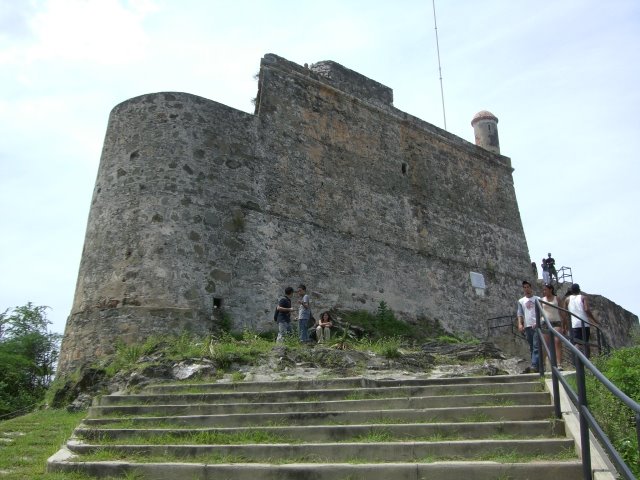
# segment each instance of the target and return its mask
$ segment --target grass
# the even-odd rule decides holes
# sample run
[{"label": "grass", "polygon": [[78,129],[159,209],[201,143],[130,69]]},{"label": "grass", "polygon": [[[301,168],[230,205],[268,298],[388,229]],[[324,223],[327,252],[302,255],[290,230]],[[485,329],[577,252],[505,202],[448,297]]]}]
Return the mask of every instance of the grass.
[{"label": "grass", "polygon": [[[187,430],[180,433],[169,433],[153,435],[133,435],[122,438],[109,438],[108,433],[100,432],[98,439],[92,439],[86,440],[93,445],[236,445],[259,444],[301,444],[302,440],[257,429],[250,429],[246,431],[230,433],[213,431],[195,432]],[[415,442],[436,442],[464,440],[468,438],[464,434],[457,432],[437,432],[430,435],[417,435],[397,434],[385,428],[375,428],[368,432],[340,440],[337,443],[372,443],[410,441]],[[541,438],[524,435],[497,433],[487,438],[493,440],[505,440],[535,438]],[[303,442],[306,443],[324,443],[324,440]]]},{"label": "grass", "polygon": [[[165,463],[169,461],[178,461],[184,463],[220,464],[237,463],[269,463],[275,465],[298,463],[332,463],[331,459],[312,452],[298,457],[254,458],[238,455],[206,454],[190,456],[175,456],[168,453],[163,455],[147,455],[131,454],[115,450],[105,450],[81,456],[83,461],[126,461],[140,463]],[[568,449],[549,454],[526,454],[502,449],[498,449],[492,452],[466,456],[445,456],[435,455],[408,460],[407,463],[432,463],[436,461],[491,461],[499,463],[523,463],[545,461],[563,461],[576,460],[577,456],[572,449]],[[358,464],[363,463],[387,463],[383,460],[373,459],[364,459],[357,457],[343,459],[340,463]]]},{"label": "grass", "polygon": [[103,445],[118,445],[124,442],[128,445],[231,445],[264,444],[301,443],[288,437],[257,429],[250,429],[245,431],[230,433],[214,431],[206,431],[194,432],[186,429],[182,434],[178,433],[169,433],[153,435],[133,435],[125,439],[119,438],[110,438],[108,433],[103,432],[102,438],[99,439],[99,443]]},{"label": "grass", "polygon": [[502,449],[498,449],[494,451],[476,455],[470,457],[452,456],[436,457],[434,456],[424,459],[424,463],[431,463],[435,461],[458,461],[462,460],[477,461],[490,461],[500,463],[523,463],[545,461],[559,461],[576,460],[578,455],[571,449],[564,449],[552,454],[525,454],[515,451],[509,451]]},{"label": "grass", "polygon": [[65,473],[49,473],[45,471],[47,458],[52,455],[64,444],[86,413],[69,413],[64,410],[41,410],[23,416],[0,422],[0,439],[3,439],[0,448],[0,479],[5,480],[82,480],[95,478],[84,475]]},{"label": "grass", "polygon": [[[273,341],[262,337],[252,332],[246,331],[236,337],[228,333],[224,333],[217,337],[199,338],[185,333],[177,337],[159,336],[150,337],[143,343],[128,345],[121,343],[116,344],[116,351],[104,368],[108,376],[112,376],[123,370],[134,370],[142,368],[150,363],[142,361],[144,358],[161,353],[164,359],[174,361],[197,358],[204,358],[212,360],[218,368],[223,370],[228,368],[234,363],[254,363],[260,356],[269,352],[274,346]],[[243,380],[242,374],[238,374],[231,379],[236,382]]]},{"label": "grass", "polygon": [[401,338],[396,336],[389,337],[384,337],[373,340],[373,339],[364,338],[353,343],[353,349],[359,351],[368,351],[384,357],[390,359],[400,358],[402,355],[399,349],[403,346],[403,342]]},{"label": "grass", "polygon": [[344,400],[370,400],[379,399],[402,398],[408,398],[407,396],[401,397],[397,397],[398,393],[393,391],[389,392],[362,392],[357,390],[345,395]]}]

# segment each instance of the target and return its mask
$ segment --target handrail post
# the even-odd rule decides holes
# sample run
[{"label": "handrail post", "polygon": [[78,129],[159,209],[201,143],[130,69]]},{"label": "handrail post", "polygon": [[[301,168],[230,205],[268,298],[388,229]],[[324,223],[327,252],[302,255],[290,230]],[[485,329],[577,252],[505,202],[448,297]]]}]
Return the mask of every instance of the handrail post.
[{"label": "handrail post", "polygon": [[636,412],[635,417],[636,432],[637,440],[639,448],[640,450],[640,413]]},{"label": "handrail post", "polygon": [[592,480],[590,447],[589,438],[589,426],[584,411],[587,407],[587,401],[585,375],[585,370],[581,359],[576,354],[576,377],[578,392],[578,404],[580,428],[581,446],[582,455],[583,477],[586,480]]},{"label": "handrail post", "polygon": [[535,345],[537,339],[538,347],[538,372],[540,377],[544,377],[544,355],[543,355],[545,346],[544,345],[544,339],[541,332],[541,311],[539,301],[535,301],[535,308],[536,326],[533,337],[533,348],[535,352]]},{"label": "handrail post", "polygon": [[560,403],[558,374],[557,367],[557,355],[555,345],[555,336],[557,333],[554,329],[552,333],[550,330],[550,343],[549,350],[550,354],[551,372],[552,386],[554,401],[554,410],[556,418],[560,419],[562,415]]},{"label": "handrail post", "polygon": [[603,334],[600,328],[596,328],[597,337],[598,355],[602,355],[603,353]]},{"label": "handrail post", "polygon": [[582,326],[582,335],[584,343],[585,350],[584,351],[585,356],[589,359],[591,357],[590,352],[590,342],[591,341],[587,340],[586,334],[586,330],[588,327],[586,326],[584,321],[583,320],[581,324]]}]

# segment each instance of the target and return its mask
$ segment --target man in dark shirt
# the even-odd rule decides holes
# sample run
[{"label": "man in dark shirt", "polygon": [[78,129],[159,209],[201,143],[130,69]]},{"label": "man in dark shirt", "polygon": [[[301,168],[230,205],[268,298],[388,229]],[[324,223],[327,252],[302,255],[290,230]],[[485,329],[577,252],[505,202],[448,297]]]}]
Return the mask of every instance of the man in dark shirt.
[{"label": "man in dark shirt", "polygon": [[555,261],[553,257],[552,259],[551,253],[548,253],[548,257],[546,260],[546,264],[548,269],[549,275],[551,281],[551,283],[555,277],[556,284],[558,280],[556,268],[555,267]]},{"label": "man in dark shirt", "polygon": [[293,293],[293,287],[286,287],[284,292],[285,296],[280,298],[277,306],[278,314],[277,318],[278,328],[278,333],[276,343],[283,343],[285,335],[293,334],[292,333],[290,314],[293,309],[291,306],[291,297]]}]

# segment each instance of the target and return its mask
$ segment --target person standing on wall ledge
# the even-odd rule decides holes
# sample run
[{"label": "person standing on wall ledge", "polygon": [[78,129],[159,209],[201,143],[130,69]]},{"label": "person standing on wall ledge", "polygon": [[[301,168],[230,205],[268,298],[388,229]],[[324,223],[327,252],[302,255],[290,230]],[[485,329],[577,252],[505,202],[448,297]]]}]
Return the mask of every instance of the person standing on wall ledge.
[{"label": "person standing on wall ledge", "polygon": [[558,282],[557,271],[555,265],[555,259],[553,258],[551,253],[548,253],[548,258],[546,259],[546,263],[550,280],[551,281],[546,283],[549,283],[553,282],[554,277],[556,283]]},{"label": "person standing on wall ledge", "polygon": [[543,280],[543,284],[549,284],[551,283],[549,273],[549,269],[546,258],[543,258],[541,263]]},{"label": "person standing on wall ledge", "polygon": [[307,343],[309,340],[308,330],[311,313],[309,296],[306,292],[306,286],[303,284],[299,284],[297,292],[300,298],[299,302],[298,317],[299,338],[301,343]]},{"label": "person standing on wall ledge", "polygon": [[291,306],[291,297],[293,293],[293,287],[286,287],[284,292],[285,296],[280,298],[277,308],[278,313],[277,317],[278,329],[278,333],[276,341],[277,344],[283,343],[285,336],[292,333],[290,313],[294,310]]},{"label": "person standing on wall ledge", "polygon": [[522,333],[524,333],[530,348],[531,360],[531,366],[525,372],[538,372],[539,366],[539,340],[536,331],[535,299],[539,297],[534,296],[531,284],[527,280],[523,280],[522,285],[524,296],[518,300],[517,313],[518,330]]}]

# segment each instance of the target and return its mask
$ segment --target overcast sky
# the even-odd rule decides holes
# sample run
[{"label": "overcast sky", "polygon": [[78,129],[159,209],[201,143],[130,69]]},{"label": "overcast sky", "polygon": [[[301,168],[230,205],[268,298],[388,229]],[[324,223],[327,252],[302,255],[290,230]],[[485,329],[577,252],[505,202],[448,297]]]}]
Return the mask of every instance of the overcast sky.
[{"label": "overcast sky", "polygon": [[[260,58],[270,52],[301,64],[330,59],[394,89],[395,107],[444,128],[432,3],[428,0],[219,1],[215,0],[0,0],[0,311],[30,302],[48,306],[53,331],[62,332],[72,303],[89,208],[110,109],[119,103],[140,94],[176,90],[199,95],[251,113]],[[478,111],[487,109],[497,116],[502,154],[512,158],[515,187],[530,254],[537,263],[551,251],[559,266],[569,266],[585,291],[604,295],[636,314],[640,314],[640,298],[634,282],[640,266],[638,258],[640,189],[640,4],[639,0],[436,0],[436,10],[448,131],[473,142],[470,120]]]}]

